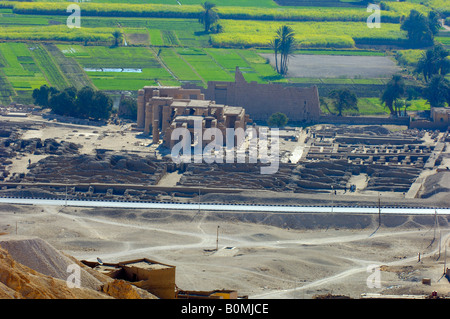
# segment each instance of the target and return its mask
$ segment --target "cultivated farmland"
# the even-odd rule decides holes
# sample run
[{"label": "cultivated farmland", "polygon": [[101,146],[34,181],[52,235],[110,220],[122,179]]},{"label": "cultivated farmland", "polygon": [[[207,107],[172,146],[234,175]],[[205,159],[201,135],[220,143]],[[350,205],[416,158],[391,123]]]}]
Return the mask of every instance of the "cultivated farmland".
[{"label": "cultivated farmland", "polygon": [[[72,85],[78,88],[88,85],[102,90],[135,90],[145,85],[178,85],[189,82],[206,86],[209,81],[233,81],[235,68],[239,66],[246,80],[263,83],[276,82],[307,86],[315,83],[326,92],[331,85],[353,85],[358,92],[365,92],[370,96],[378,95],[391,72],[369,75],[362,72],[352,73],[345,69],[342,74],[297,72],[294,58],[288,76],[279,76],[269,61],[272,53],[267,44],[281,25],[290,25],[294,30],[299,47],[295,54],[329,56],[324,59],[338,61],[339,56],[395,56],[396,48],[390,53],[384,50],[385,46],[405,45],[406,32],[400,29],[400,21],[412,8],[426,14],[434,7],[442,11],[443,3],[438,0],[431,0],[419,5],[418,1],[396,2],[381,2],[382,29],[368,28],[365,22],[369,14],[361,3],[335,0],[307,1],[261,1],[239,0],[215,1],[223,32],[217,34],[204,32],[203,27],[196,19],[201,9],[201,0],[170,1],[156,0],[117,0],[111,1],[97,0],[79,4],[82,11],[81,28],[69,29],[65,25],[68,14],[66,0],[28,2],[0,1],[0,40],[6,41],[4,50],[0,50],[2,101],[29,100],[31,90],[43,84],[47,84],[61,89]],[[28,52],[14,55],[8,46],[19,41],[28,42],[20,44]],[[112,47],[114,40],[112,33],[117,30],[123,33],[119,47]],[[447,37],[440,35],[437,40],[446,44]],[[409,56],[418,54],[416,50],[410,50]],[[405,56],[401,50],[396,57]]]}]

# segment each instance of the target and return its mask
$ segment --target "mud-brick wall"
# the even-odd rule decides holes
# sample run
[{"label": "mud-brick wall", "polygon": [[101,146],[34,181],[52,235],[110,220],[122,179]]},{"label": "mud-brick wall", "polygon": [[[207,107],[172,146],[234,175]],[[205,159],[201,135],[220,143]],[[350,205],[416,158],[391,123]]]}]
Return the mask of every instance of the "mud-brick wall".
[{"label": "mud-brick wall", "polygon": [[126,278],[131,281],[134,285],[138,287],[146,290],[158,297],[162,299],[175,299],[175,267],[168,267],[160,269],[146,269],[132,266],[124,265],[123,268],[125,272]]}]

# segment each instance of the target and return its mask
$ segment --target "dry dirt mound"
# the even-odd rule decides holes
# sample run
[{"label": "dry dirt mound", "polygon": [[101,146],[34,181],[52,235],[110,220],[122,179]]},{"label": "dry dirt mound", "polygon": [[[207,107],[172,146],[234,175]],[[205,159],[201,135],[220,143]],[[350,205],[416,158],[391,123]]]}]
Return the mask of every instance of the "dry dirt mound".
[{"label": "dry dirt mound", "polygon": [[[71,273],[67,271],[68,267],[76,262],[63,254],[48,243],[40,238],[16,236],[2,236],[0,239],[0,246],[8,251],[12,258],[19,263],[45,275],[66,281]],[[81,287],[98,290],[103,283],[85,270],[86,269],[81,269]]]},{"label": "dry dirt mound", "polygon": [[90,289],[85,288],[69,289],[65,281],[41,274],[15,261],[9,253],[4,249],[0,248],[0,298],[5,299],[92,299],[99,299],[110,298],[109,296],[100,292]]},{"label": "dry dirt mound", "polygon": [[[40,238],[12,236],[3,234],[0,238],[0,299],[104,299],[112,298],[119,299],[155,299],[155,296],[127,282],[115,280],[85,266],[72,257],[65,255]],[[68,288],[67,279],[71,273],[67,272],[68,265],[78,264],[81,269],[81,288]]]}]

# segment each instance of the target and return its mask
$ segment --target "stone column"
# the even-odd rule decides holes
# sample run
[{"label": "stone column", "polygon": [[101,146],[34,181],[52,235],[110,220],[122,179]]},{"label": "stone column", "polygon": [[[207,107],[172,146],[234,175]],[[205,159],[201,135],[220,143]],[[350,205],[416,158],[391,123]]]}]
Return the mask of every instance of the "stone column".
[{"label": "stone column", "polygon": [[161,128],[161,132],[165,132],[168,127],[170,126],[170,122],[172,119],[170,118],[171,112],[171,108],[169,105],[165,105],[161,108],[163,108],[162,113],[162,119]]},{"label": "stone column", "polygon": [[137,105],[137,128],[140,129],[144,129],[145,121],[145,91],[142,89],[141,88],[138,92]]},{"label": "stone column", "polygon": [[152,111],[152,104],[148,102],[147,104],[146,102],[145,113],[145,119],[144,130],[144,134],[146,134],[148,135],[152,126],[152,118],[153,120]]},{"label": "stone column", "polygon": [[159,125],[159,120],[154,120],[153,123],[153,142],[154,144],[158,144],[160,140]]}]

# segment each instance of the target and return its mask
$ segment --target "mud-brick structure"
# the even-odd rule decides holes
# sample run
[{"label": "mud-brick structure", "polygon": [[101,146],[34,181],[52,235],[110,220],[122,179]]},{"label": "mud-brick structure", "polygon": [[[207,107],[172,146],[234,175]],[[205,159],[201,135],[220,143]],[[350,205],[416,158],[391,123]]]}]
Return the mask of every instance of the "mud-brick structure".
[{"label": "mud-brick structure", "polygon": [[116,263],[101,263],[82,260],[82,263],[114,279],[122,279],[130,282],[134,285],[149,292],[162,299],[174,299],[176,296],[176,286],[175,281],[176,267],[171,265],[161,263],[145,258]]},{"label": "mud-brick structure", "polygon": [[320,106],[318,88],[314,86],[307,88],[302,88],[277,84],[262,84],[255,82],[247,82],[240,70],[236,67],[235,78],[235,82],[209,81],[206,89],[190,84],[183,85],[183,88],[190,89],[200,89],[205,96],[206,99],[216,101],[216,103],[233,106],[243,106],[252,119],[256,121],[266,121],[274,112],[281,112],[287,115],[290,121],[298,122],[313,123],[318,122],[320,115]]},{"label": "mud-brick structure", "polygon": [[[235,106],[229,106],[221,104],[216,104],[215,101],[205,100],[205,96],[200,89],[184,89],[180,87],[163,87],[147,86],[138,91],[138,106],[137,127],[142,130],[146,134],[153,135],[153,143],[159,143],[161,135],[163,135],[164,146],[171,148],[176,141],[171,141],[171,134],[174,129],[179,128],[185,128],[189,130],[192,138],[196,125],[200,125],[202,132],[206,129],[211,128],[216,128],[220,130],[225,137],[227,127],[235,129],[240,128],[245,129],[247,124],[251,121],[244,108]],[[204,144],[211,141],[203,140]]]}]

